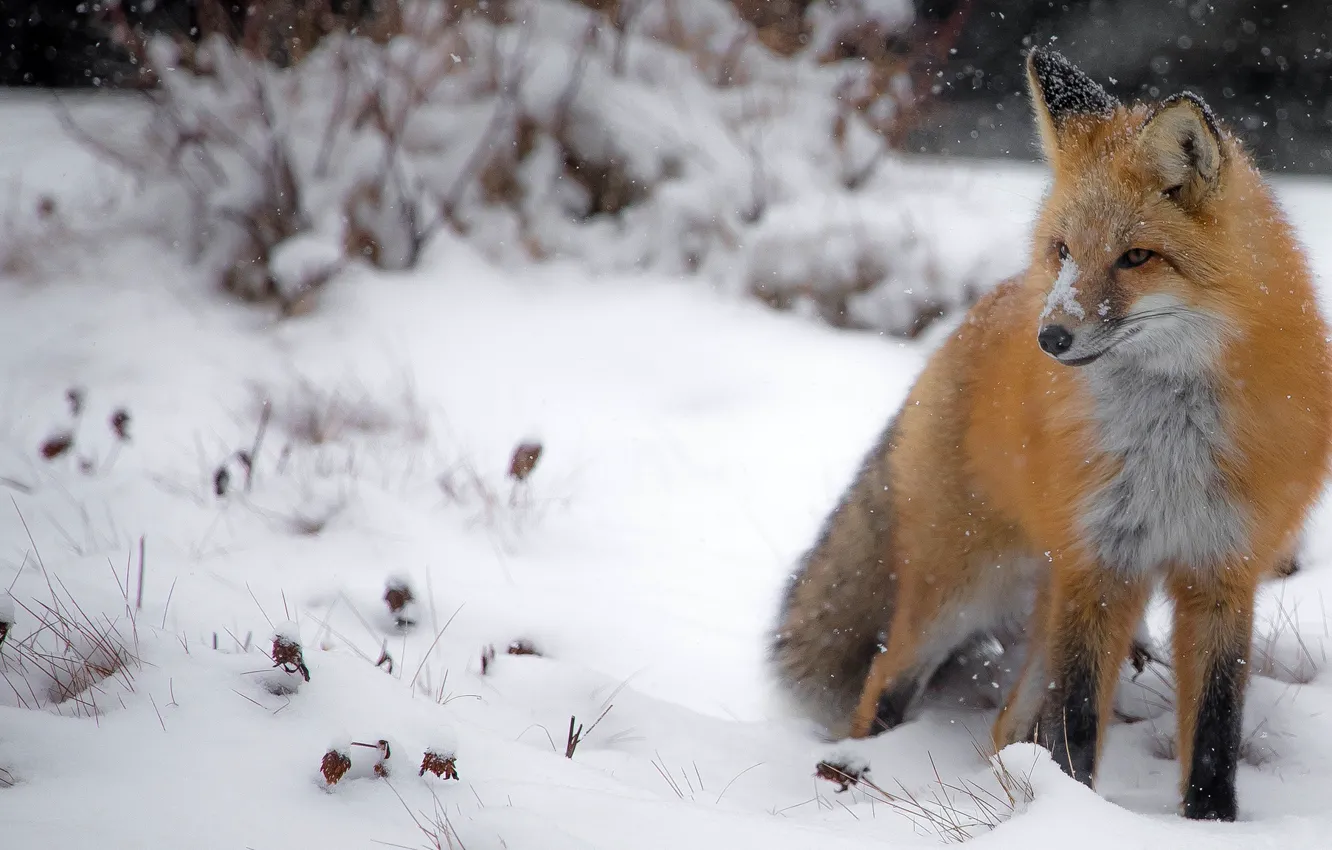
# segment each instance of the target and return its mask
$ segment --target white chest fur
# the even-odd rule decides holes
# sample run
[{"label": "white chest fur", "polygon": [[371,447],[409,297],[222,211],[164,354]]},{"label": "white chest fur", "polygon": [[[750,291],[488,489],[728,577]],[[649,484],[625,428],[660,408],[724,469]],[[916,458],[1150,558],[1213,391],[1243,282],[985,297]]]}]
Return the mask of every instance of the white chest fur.
[{"label": "white chest fur", "polygon": [[1087,377],[1095,399],[1099,449],[1121,464],[1113,478],[1086,501],[1081,519],[1086,543],[1105,568],[1140,574],[1171,564],[1190,569],[1204,569],[1245,548],[1248,518],[1228,493],[1216,460],[1228,447],[1213,377],[1204,372],[1147,370],[1129,360],[1108,359],[1088,369]]}]

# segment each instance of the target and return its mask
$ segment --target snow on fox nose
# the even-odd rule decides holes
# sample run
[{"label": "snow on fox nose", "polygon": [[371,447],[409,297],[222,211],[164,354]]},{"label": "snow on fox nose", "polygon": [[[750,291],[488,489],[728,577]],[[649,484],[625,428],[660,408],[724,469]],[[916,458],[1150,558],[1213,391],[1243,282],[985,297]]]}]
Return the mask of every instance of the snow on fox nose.
[{"label": "snow on fox nose", "polygon": [[1043,323],[1052,317],[1059,318],[1061,313],[1080,323],[1086,318],[1086,311],[1078,299],[1079,294],[1076,285],[1081,270],[1072,258],[1067,256],[1062,259],[1060,268],[1051,290],[1046,299],[1045,305],[1040,317]]}]

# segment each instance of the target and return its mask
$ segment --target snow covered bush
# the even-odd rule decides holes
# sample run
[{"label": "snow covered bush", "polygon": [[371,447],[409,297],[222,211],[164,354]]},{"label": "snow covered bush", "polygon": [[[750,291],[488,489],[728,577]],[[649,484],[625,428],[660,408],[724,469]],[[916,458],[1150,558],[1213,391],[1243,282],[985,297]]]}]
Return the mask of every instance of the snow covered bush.
[{"label": "snow covered bush", "polygon": [[891,48],[904,39],[913,15],[906,0],[819,0],[798,4],[787,36],[773,37],[773,15],[752,3],[721,0],[497,0],[487,3],[405,1],[385,4],[364,28],[324,26],[281,66],[252,38],[210,33],[198,43],[136,36],[144,64],[158,83],[151,120],[116,158],[132,162],[154,185],[171,187],[173,237],[192,245],[228,291],[246,299],[277,301],[288,314],[309,309],[318,290],[353,260],[395,271],[413,267],[432,237],[447,230],[502,263],[571,259],[598,271],[643,269],[703,277],[715,285],[784,308],[811,297],[826,318],[910,334],[928,317],[967,300],[969,288],[931,273],[927,244],[918,240],[885,164],[917,97],[911,56]]}]

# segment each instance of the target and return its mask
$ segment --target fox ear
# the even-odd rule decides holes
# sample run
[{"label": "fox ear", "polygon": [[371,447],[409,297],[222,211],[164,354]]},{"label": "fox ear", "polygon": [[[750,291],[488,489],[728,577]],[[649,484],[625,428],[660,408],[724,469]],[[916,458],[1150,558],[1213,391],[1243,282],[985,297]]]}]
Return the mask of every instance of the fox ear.
[{"label": "fox ear", "polygon": [[1145,153],[1149,167],[1154,170],[1162,184],[1163,192],[1187,208],[1192,208],[1205,199],[1219,183],[1223,154],[1221,135],[1214,117],[1206,103],[1194,93],[1181,93],[1165,100],[1150,114],[1140,133],[1139,144]]},{"label": "fox ear", "polygon": [[1060,148],[1060,141],[1069,119],[1077,117],[1109,117],[1119,104],[1117,100],[1086,74],[1077,68],[1063,55],[1049,48],[1037,47],[1031,50],[1027,59],[1028,83],[1044,152],[1046,159],[1053,161]]}]

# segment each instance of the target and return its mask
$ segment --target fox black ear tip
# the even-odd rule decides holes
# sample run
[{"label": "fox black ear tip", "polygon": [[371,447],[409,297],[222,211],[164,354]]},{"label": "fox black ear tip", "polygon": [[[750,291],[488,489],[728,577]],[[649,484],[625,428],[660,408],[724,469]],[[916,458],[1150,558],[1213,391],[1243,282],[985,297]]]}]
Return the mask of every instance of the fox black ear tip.
[{"label": "fox black ear tip", "polygon": [[1052,46],[1048,45],[1035,45],[1028,51],[1027,60],[1029,64],[1042,70],[1052,69],[1063,66],[1072,67],[1072,63],[1061,53]]},{"label": "fox black ear tip", "polygon": [[1108,116],[1119,106],[1118,100],[1061,53],[1046,44],[1032,47],[1028,55],[1028,64],[1033,92],[1043,101],[1052,119],[1057,123],[1067,116],[1091,115]]},{"label": "fox black ear tip", "polygon": [[1219,123],[1215,114],[1209,105],[1202,96],[1192,91],[1185,90],[1165,98],[1161,103],[1159,108],[1165,108],[1179,102],[1187,102],[1198,109],[1209,128],[1214,133],[1219,133]]}]

